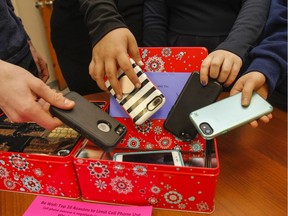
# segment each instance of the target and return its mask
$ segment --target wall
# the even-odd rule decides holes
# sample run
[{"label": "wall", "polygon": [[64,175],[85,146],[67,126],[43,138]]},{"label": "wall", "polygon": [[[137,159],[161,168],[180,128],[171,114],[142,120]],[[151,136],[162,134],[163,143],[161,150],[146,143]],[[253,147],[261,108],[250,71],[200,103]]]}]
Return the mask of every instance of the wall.
[{"label": "wall", "polygon": [[47,38],[44,27],[41,14],[41,9],[36,9],[35,4],[36,0],[12,0],[13,4],[14,5],[16,14],[21,18],[27,33],[30,37],[34,46],[40,54],[46,61],[47,62],[50,74],[50,77],[47,83],[51,83],[52,82],[56,79],[54,74],[52,61],[51,59],[47,41]]}]

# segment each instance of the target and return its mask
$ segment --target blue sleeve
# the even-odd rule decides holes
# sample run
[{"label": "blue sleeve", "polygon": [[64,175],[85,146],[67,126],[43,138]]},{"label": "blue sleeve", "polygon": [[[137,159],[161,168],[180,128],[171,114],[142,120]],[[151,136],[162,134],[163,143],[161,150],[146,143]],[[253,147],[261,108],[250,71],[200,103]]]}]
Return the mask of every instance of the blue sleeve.
[{"label": "blue sleeve", "polygon": [[[143,26],[143,45],[146,46],[152,47],[159,46],[168,46],[168,38],[167,34],[168,20],[168,10],[166,6],[165,0],[145,0],[144,3],[143,17],[144,21]],[[150,36],[153,35],[153,37]]]},{"label": "blue sleeve", "polygon": [[253,71],[258,71],[264,74],[268,82],[269,90],[269,96],[273,92],[278,83],[287,78],[287,2],[283,0],[272,0],[271,3],[269,16],[260,43],[256,47],[252,49],[250,53],[251,63],[248,68],[244,74]]}]

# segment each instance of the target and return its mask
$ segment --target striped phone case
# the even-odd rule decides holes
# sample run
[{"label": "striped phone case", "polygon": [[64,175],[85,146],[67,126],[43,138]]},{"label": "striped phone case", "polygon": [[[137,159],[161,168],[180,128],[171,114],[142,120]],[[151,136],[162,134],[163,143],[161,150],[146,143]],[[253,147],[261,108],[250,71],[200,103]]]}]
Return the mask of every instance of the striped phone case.
[{"label": "striped phone case", "polygon": [[161,91],[152,83],[146,75],[136,63],[131,59],[130,60],[132,65],[141,83],[141,88],[136,89],[125,73],[122,69],[119,69],[118,74],[118,79],[121,85],[123,92],[123,98],[120,100],[117,99],[115,93],[110,84],[109,79],[104,83],[112,95],[122,107],[125,111],[128,114],[135,124],[139,125],[144,123],[148,119],[158,110],[163,106],[165,102],[165,98]]}]

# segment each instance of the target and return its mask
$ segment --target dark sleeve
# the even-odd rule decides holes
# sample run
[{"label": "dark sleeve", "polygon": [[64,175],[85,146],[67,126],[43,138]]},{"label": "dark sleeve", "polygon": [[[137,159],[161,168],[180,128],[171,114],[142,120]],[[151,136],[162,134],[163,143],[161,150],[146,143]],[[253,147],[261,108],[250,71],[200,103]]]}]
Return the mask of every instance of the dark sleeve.
[{"label": "dark sleeve", "polygon": [[[24,31],[26,35],[27,39],[27,40],[31,40],[30,37],[26,31],[26,29],[25,29],[22,21],[20,17],[17,16],[17,17],[21,23]],[[7,1],[8,8],[9,6],[14,13],[14,10],[15,12],[14,7],[12,3],[11,0],[7,0],[6,3]]]},{"label": "dark sleeve", "polygon": [[248,53],[255,45],[258,39],[262,32],[266,22],[269,10],[270,0],[243,0],[242,7],[236,20],[228,36],[225,41],[220,44],[216,49],[217,50],[221,49],[229,51],[239,56],[244,63],[247,57]]},{"label": "dark sleeve", "polygon": [[287,46],[288,48],[287,39],[287,4],[286,0],[272,0],[270,9],[270,13],[262,36],[262,40],[256,47],[252,49],[250,53],[251,63],[247,70],[244,74],[253,71],[258,71],[264,74],[268,82],[269,88],[269,95],[273,92],[278,82],[280,82],[287,78]]},{"label": "dark sleeve", "polygon": [[116,3],[112,0],[79,0],[80,6],[80,13],[82,13],[84,17],[84,21],[87,26],[92,43],[93,47],[104,35],[117,28],[125,27],[127,28],[121,16],[117,10]]},{"label": "dark sleeve", "polygon": [[168,10],[166,6],[165,0],[145,0],[144,3],[143,20],[144,18],[143,31],[143,45],[146,46],[168,46],[167,40],[168,38],[167,34],[168,20]]},{"label": "dark sleeve", "polygon": [[133,34],[137,41],[138,46],[143,46],[143,5],[145,0],[118,0],[118,2],[117,7],[119,12],[123,18],[127,26]]}]

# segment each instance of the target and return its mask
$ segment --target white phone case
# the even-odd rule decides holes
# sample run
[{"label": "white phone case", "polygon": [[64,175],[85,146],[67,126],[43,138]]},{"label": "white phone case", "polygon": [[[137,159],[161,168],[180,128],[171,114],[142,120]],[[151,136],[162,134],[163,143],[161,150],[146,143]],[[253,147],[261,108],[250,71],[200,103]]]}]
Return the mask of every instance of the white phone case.
[{"label": "white phone case", "polygon": [[248,123],[265,115],[272,112],[273,108],[269,103],[258,94],[254,92],[249,106],[244,108],[241,104],[241,97],[242,93],[239,93],[221,100],[190,113],[190,119],[199,132],[203,138],[207,139],[211,139],[221,134],[223,134],[229,131],[246,123]]},{"label": "white phone case", "polygon": [[146,75],[136,63],[131,59],[130,60],[135,72],[139,78],[142,87],[138,89],[134,87],[133,83],[129,79],[121,68],[118,72],[118,80],[120,81],[123,93],[123,98],[120,100],[117,99],[114,91],[108,79],[105,84],[112,95],[123,108],[127,114],[128,114],[135,124],[139,125],[144,123],[148,119],[158,110],[163,106],[165,102],[165,98],[161,91],[152,83]]}]

